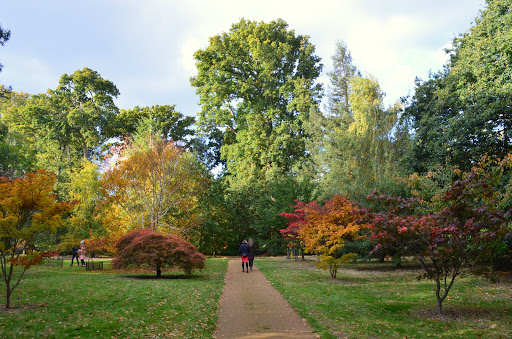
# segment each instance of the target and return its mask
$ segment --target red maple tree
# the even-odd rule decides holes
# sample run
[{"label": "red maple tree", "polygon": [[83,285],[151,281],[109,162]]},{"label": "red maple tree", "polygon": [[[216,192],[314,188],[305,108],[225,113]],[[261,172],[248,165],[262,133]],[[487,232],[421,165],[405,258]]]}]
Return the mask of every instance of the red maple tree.
[{"label": "red maple tree", "polygon": [[[284,239],[286,246],[291,249],[298,249],[301,253],[304,260],[304,242],[299,234],[299,230],[306,225],[304,208],[308,205],[300,200],[295,200],[296,205],[291,206],[295,209],[295,213],[290,213],[284,212],[278,215],[289,220],[287,228],[279,230]],[[309,204],[316,203],[317,202],[313,202]]]},{"label": "red maple tree", "polygon": [[372,239],[376,245],[374,250],[390,250],[403,256],[414,256],[420,263],[424,273],[418,278],[426,278],[436,281],[437,314],[442,314],[442,304],[462,269],[479,265],[489,264],[502,239],[507,227],[506,213],[495,206],[499,205],[494,201],[496,189],[491,183],[494,179],[480,169],[476,168],[470,172],[463,174],[460,179],[456,180],[441,194],[436,197],[443,205],[439,211],[428,214],[421,214],[416,207],[425,202],[416,198],[406,199],[373,192],[368,199],[386,203],[390,208],[386,211],[372,214],[370,225]]},{"label": "red maple tree", "polygon": [[205,265],[205,256],[196,250],[194,246],[188,242],[174,235],[166,235],[155,232],[148,229],[144,229],[131,232],[120,238],[116,245],[118,252],[117,256],[112,261],[113,268],[123,268],[133,266],[147,265],[156,269],[157,278],[160,278],[162,269],[173,267],[178,267],[183,270],[187,274],[191,274],[194,269],[203,269]]}]

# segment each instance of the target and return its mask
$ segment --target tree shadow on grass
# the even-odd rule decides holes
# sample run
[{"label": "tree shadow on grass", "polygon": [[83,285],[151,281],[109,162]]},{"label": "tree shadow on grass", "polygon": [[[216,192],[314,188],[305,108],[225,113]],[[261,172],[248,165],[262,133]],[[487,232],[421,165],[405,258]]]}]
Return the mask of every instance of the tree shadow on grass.
[{"label": "tree shadow on grass", "polygon": [[35,310],[46,307],[46,304],[35,305],[31,304],[20,304],[22,305],[14,304],[16,305],[11,305],[11,308],[7,309],[6,310],[5,305],[1,305],[0,308],[0,312],[5,313],[18,313],[26,311]]},{"label": "tree shadow on grass", "polygon": [[120,276],[120,278],[137,280],[181,280],[196,279],[200,277],[193,275],[179,274],[181,275],[163,275],[160,277],[155,276],[157,275],[124,275]]}]

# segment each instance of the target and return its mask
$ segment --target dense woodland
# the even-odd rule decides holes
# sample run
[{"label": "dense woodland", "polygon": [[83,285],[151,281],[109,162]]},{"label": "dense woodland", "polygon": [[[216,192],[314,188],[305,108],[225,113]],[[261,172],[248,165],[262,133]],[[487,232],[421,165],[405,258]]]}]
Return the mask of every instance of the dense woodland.
[{"label": "dense woodland", "polygon": [[[454,39],[445,68],[417,81],[412,95],[387,108],[383,102],[385,94],[376,79],[358,67],[347,45],[341,40],[333,46],[332,60],[320,60],[308,36],[298,35],[281,19],[266,23],[242,19],[227,32],[210,37],[209,45],[194,54],[198,74],[189,80],[197,92],[202,110],[194,117],[183,116],[173,104],[120,110],[113,101],[121,93],[115,84],[88,67],[61,76],[57,89],[31,94],[3,85],[0,89],[0,176],[13,179],[41,170],[56,174],[55,201],[74,204],[55,232],[40,232],[31,244],[37,249],[68,251],[83,238],[92,254],[111,254],[117,240],[130,231],[146,228],[165,234],[175,234],[190,241],[202,253],[236,254],[241,239],[254,238],[259,253],[282,254],[288,246],[337,258],[353,252],[362,257],[407,254],[389,237],[401,217],[396,240],[412,225],[450,224],[447,208],[452,208],[452,220],[462,220],[457,212],[478,209],[489,219],[464,218],[483,225],[473,238],[492,228],[493,256],[510,254],[510,215],[505,212],[512,208],[509,155],[512,151],[512,0],[490,0],[468,31]],[[324,62],[333,62],[327,89],[318,82]],[[0,28],[0,44],[9,43],[9,28]],[[308,222],[316,227],[297,233],[292,229]],[[380,214],[381,219],[364,219]],[[320,105],[326,95],[328,104]]]}]

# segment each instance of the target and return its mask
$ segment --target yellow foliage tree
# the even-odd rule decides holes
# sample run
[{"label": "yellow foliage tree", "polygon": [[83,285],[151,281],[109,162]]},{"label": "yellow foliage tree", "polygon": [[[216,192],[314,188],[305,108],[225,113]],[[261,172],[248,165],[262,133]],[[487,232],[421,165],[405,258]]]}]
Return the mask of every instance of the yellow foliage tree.
[{"label": "yellow foliage tree", "polygon": [[[6,285],[6,308],[10,308],[10,299],[12,292],[19,284],[26,270],[33,265],[37,265],[45,257],[56,255],[59,252],[35,252],[33,241],[36,236],[43,232],[55,233],[57,229],[62,223],[61,216],[71,210],[73,204],[68,202],[55,202],[55,195],[51,193],[56,181],[56,175],[43,170],[33,173],[27,173],[24,177],[13,180],[4,177],[0,178],[0,264],[4,281]],[[19,266],[23,269],[15,277],[14,266]]]},{"label": "yellow foliage tree", "polygon": [[159,232],[166,233],[179,231],[180,218],[176,218],[183,209],[188,208],[195,203],[197,194],[201,191],[205,179],[198,168],[192,155],[184,152],[173,142],[164,140],[152,134],[144,145],[133,143],[119,153],[117,162],[102,174],[100,181],[102,194],[108,202],[119,207],[127,217],[131,229],[149,229]]},{"label": "yellow foliage tree", "polygon": [[312,203],[305,205],[304,209],[305,217],[305,226],[299,229],[298,233],[304,243],[305,252],[313,253],[317,253],[321,254],[318,267],[329,270],[332,279],[336,278],[338,268],[342,262],[350,261],[356,258],[358,254],[350,253],[342,255],[342,249],[346,241],[350,241],[356,239],[361,226],[357,224],[357,220],[362,216],[361,211],[345,197],[338,195],[327,201],[323,207],[317,203]]}]

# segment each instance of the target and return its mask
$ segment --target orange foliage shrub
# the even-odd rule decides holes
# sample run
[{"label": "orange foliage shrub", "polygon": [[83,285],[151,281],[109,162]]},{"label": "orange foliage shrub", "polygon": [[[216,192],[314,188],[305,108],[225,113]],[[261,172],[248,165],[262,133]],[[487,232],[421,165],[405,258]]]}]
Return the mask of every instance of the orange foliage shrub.
[{"label": "orange foliage shrub", "polygon": [[306,218],[306,226],[300,229],[299,233],[304,242],[306,251],[313,253],[322,253],[337,257],[337,254],[344,245],[345,241],[349,241],[356,238],[360,227],[357,222],[362,217],[362,212],[346,198],[341,196],[335,196],[323,206],[317,204],[306,204],[304,208]]},{"label": "orange foliage shrub", "polygon": [[[72,209],[73,203],[67,202],[55,202],[56,196],[52,192],[56,179],[56,175],[43,170],[32,173],[28,173],[23,177],[12,180],[4,177],[0,177],[0,263],[3,279],[6,285],[6,308],[10,308],[10,299],[12,292],[19,284],[26,270],[32,266],[40,263],[44,257],[53,256],[58,252],[41,252],[33,251],[24,256],[23,253],[33,246],[33,240],[35,236],[43,232],[55,233],[57,229],[62,223],[61,216]],[[19,266],[23,268],[16,277],[12,266]]]}]

